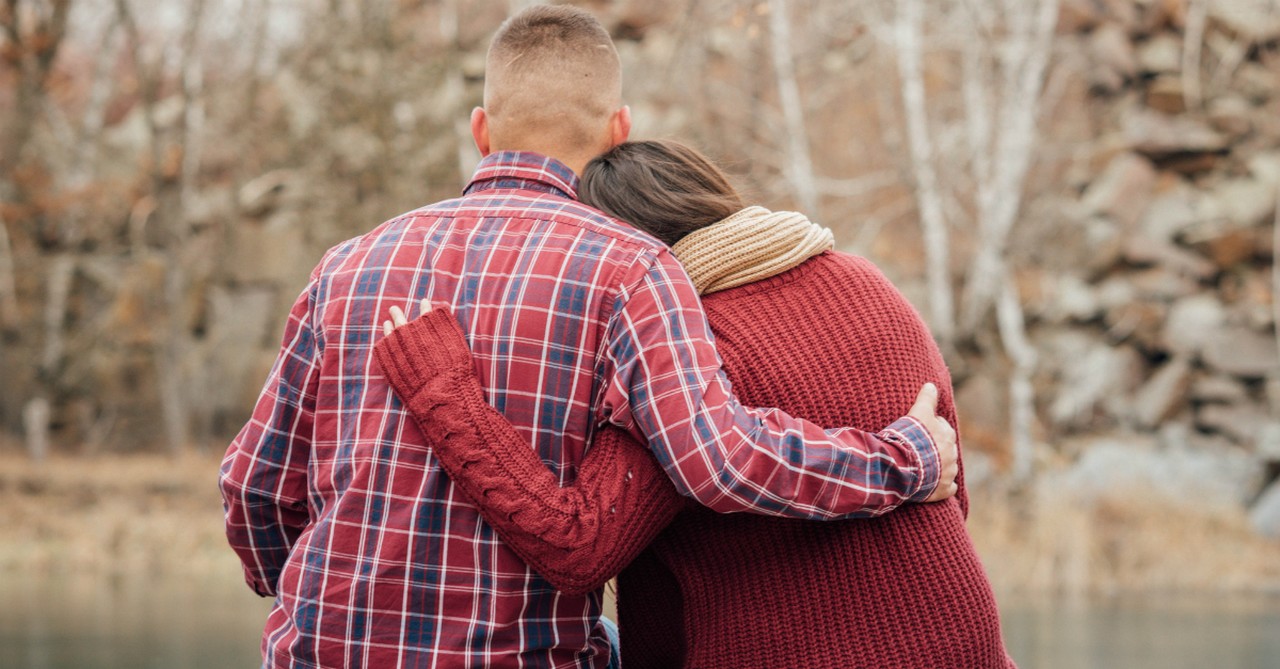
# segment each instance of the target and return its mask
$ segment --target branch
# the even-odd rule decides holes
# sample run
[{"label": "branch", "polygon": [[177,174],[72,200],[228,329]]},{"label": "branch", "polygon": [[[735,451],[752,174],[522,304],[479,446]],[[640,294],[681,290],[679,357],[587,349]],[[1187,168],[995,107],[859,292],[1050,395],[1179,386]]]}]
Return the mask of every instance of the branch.
[{"label": "branch", "polygon": [[7,38],[16,46],[21,46],[23,42],[21,35],[21,31],[20,18],[17,7],[17,0],[5,0],[4,5],[4,10],[0,17],[0,27],[2,27]]},{"label": "branch", "polygon": [[803,112],[792,53],[792,42],[787,0],[770,0],[769,7],[771,50],[779,99],[784,114],[788,154],[788,176],[796,193],[801,208],[815,220],[820,218],[818,193],[815,186],[812,162],[808,145],[808,135]]},{"label": "branch", "polygon": [[1032,380],[1037,360],[1036,350],[1026,337],[1025,320],[1015,283],[1005,267],[1001,267],[1001,288],[996,307],[997,322],[1003,346],[1013,365],[1010,376],[1010,426],[1013,448],[1012,477],[1016,483],[1026,483],[1033,473],[1034,449],[1032,431],[1034,420],[1034,389]]},{"label": "branch", "polygon": [[1276,183],[1276,209],[1273,224],[1272,257],[1272,279],[1273,283],[1272,290],[1273,329],[1277,340],[1278,350],[1280,350],[1280,270],[1275,266],[1280,259],[1280,181]]},{"label": "branch", "polygon": [[954,335],[954,309],[951,291],[948,232],[939,192],[938,180],[933,163],[934,150],[928,128],[925,94],[921,39],[923,12],[920,0],[900,0],[895,21],[895,39],[908,137],[924,239],[931,325],[940,341],[949,347]]},{"label": "branch", "polygon": [[1202,99],[1200,85],[1200,64],[1204,34],[1207,22],[1208,0],[1189,0],[1183,46],[1182,65],[1184,104],[1188,110],[1193,111],[1200,109]]},{"label": "branch", "polygon": [[15,276],[15,266],[12,249],[8,232],[8,222],[0,217],[0,331],[18,327],[19,317]]},{"label": "branch", "polygon": [[817,190],[824,194],[849,198],[860,198],[870,193],[901,183],[900,175],[894,170],[882,170],[852,178],[842,179],[818,176],[813,179]]}]

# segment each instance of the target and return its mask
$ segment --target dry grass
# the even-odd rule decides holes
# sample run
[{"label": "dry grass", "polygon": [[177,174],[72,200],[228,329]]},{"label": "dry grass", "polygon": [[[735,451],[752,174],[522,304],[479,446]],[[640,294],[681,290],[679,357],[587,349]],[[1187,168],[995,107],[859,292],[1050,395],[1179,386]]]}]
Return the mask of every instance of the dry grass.
[{"label": "dry grass", "polygon": [[[225,544],[216,481],[218,462],[214,456],[58,458],[37,466],[18,454],[0,455],[0,568],[10,573],[92,573],[130,576],[139,574],[240,580],[237,560]],[[1043,492],[1023,498],[974,493],[969,528],[998,593],[1055,591],[1081,594],[1124,591],[1233,591],[1280,592],[1280,544],[1253,535],[1241,511],[1220,510],[1213,513],[1133,493],[1087,503]]]},{"label": "dry grass", "polygon": [[143,573],[240,579],[237,559],[226,546],[222,530],[222,510],[216,483],[219,461],[213,456],[166,457],[154,456],[83,458],[55,458],[38,465],[19,455],[0,454],[0,537],[0,568],[15,573],[48,572],[90,572],[125,575]]},{"label": "dry grass", "polygon": [[1022,498],[974,495],[968,527],[998,593],[1057,592],[1068,594],[1109,594],[1131,592],[1237,592],[1280,593],[1280,543],[1254,534],[1242,509],[1201,509],[1183,502],[1132,491],[1089,501],[1043,491]]}]

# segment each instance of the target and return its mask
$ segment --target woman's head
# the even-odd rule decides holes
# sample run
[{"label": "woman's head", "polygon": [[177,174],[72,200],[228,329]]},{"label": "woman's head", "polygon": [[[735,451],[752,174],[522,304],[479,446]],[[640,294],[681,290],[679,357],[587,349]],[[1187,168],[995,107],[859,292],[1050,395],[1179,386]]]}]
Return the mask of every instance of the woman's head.
[{"label": "woman's head", "polygon": [[579,192],[581,201],[650,233],[668,245],[673,245],[687,234],[722,220],[744,207],[741,199],[722,172],[704,156],[694,149],[674,141],[655,140],[622,143],[590,161],[583,172]]}]

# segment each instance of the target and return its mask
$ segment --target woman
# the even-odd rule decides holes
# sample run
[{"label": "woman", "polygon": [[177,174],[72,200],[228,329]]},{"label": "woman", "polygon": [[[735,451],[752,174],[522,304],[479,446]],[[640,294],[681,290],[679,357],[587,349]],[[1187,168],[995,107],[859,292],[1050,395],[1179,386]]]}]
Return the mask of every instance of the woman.
[{"label": "woman", "polygon": [[[573,485],[563,488],[506,420],[486,404],[460,330],[450,313],[440,309],[393,331],[377,347],[378,359],[454,481],[475,503],[505,541],[555,586],[570,593],[591,590],[618,573],[622,653],[627,667],[1007,667],[1013,664],[1004,650],[992,591],[965,530],[967,491],[938,504],[909,504],[878,518],[817,523],[742,514],[720,515],[681,499],[648,448],[617,427],[605,427],[596,436]],[[922,384],[933,381],[941,390],[937,412],[956,425],[949,375],[940,354],[918,314],[870,262],[832,250],[832,234],[796,213],[745,207],[722,173],[696,151],[674,142],[631,142],[614,148],[585,167],[580,191],[581,200],[654,235],[671,246],[700,292],[733,388],[745,404],[777,407],[826,427],[850,426],[875,431],[907,412]]]}]

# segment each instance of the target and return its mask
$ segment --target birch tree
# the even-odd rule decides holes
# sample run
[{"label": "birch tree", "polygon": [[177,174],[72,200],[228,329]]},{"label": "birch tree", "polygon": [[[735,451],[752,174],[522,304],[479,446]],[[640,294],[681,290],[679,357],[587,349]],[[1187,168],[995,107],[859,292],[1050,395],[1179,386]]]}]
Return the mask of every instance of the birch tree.
[{"label": "birch tree", "polygon": [[820,205],[814,171],[809,149],[809,138],[803,110],[792,51],[791,20],[788,0],[769,0],[769,22],[771,42],[771,54],[779,102],[783,113],[787,158],[784,172],[802,210],[816,219],[820,219]]},{"label": "birch tree", "polygon": [[[1031,382],[1036,362],[1035,350],[1027,339],[1025,321],[1009,264],[1008,245],[1022,208],[1023,192],[1037,145],[1037,120],[1058,14],[1058,0],[963,0],[929,3],[952,39],[927,35],[923,0],[900,0],[896,5],[892,43],[897,53],[904,113],[925,246],[931,317],[942,342],[948,345],[953,337],[971,339],[995,317],[995,328],[1012,366],[1009,382],[1014,480],[1025,481],[1031,476],[1034,399]],[[943,184],[972,189],[973,215],[968,227],[976,233],[976,251],[967,261],[962,281],[959,319],[953,321],[953,287],[948,269],[950,225],[943,204],[946,200],[964,200],[966,193],[944,192]],[[944,45],[959,62],[958,93],[963,102],[961,115],[931,120],[925,91],[925,43]],[[935,148],[938,136],[963,136],[962,154],[947,162],[953,173],[940,179]]]},{"label": "birch tree", "polygon": [[[189,279],[181,252],[190,237],[185,215],[186,205],[199,160],[200,131],[203,124],[202,76],[199,43],[205,0],[193,0],[189,5],[184,27],[176,44],[165,45],[149,57],[144,48],[144,39],[130,0],[116,0],[117,16],[126,33],[133,62],[141,86],[142,110],[148,130],[151,172],[146,215],[141,217],[140,228],[153,227],[157,230],[164,264],[163,302],[167,317],[161,340],[155,348],[155,361],[165,439],[171,451],[178,452],[190,446],[194,377],[184,372],[184,361],[189,358],[191,336],[187,329],[186,296]],[[163,127],[158,115],[162,85],[167,81],[177,81],[180,110],[172,127]],[[147,253],[145,235],[135,237],[134,253]],[[167,52],[176,52],[177,58],[166,59]]]}]

